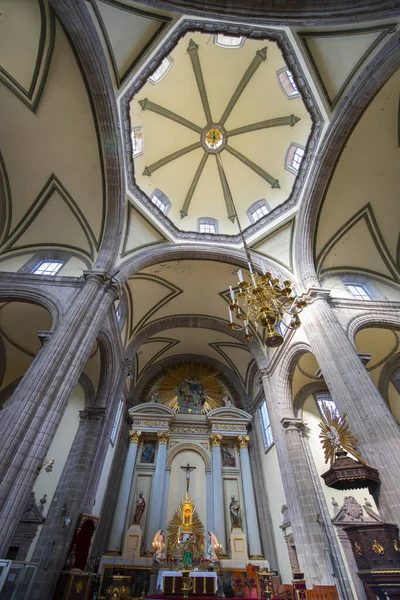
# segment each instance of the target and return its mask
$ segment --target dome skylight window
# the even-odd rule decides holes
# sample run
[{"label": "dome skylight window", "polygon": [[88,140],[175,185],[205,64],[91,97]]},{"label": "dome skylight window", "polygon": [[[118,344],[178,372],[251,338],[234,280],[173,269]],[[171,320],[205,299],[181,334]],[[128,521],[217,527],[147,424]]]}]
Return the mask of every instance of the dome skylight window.
[{"label": "dome skylight window", "polygon": [[151,197],[151,201],[160,209],[162,213],[166,215],[168,212],[171,205],[171,203],[167,196],[161,191],[157,189],[155,189]]},{"label": "dome skylight window", "polygon": [[198,231],[201,233],[206,233],[217,234],[218,232],[218,222],[216,219],[209,217],[198,218]]},{"label": "dome skylight window", "polygon": [[64,263],[60,261],[42,261],[37,265],[33,271],[33,274],[54,276],[60,270]]},{"label": "dome skylight window", "polygon": [[278,70],[277,75],[278,81],[281,88],[286,97],[290,99],[299,97],[300,95],[299,91],[294,80],[292,72],[286,68]]},{"label": "dome skylight window", "polygon": [[156,84],[160,82],[163,77],[167,74],[172,65],[172,58],[168,57],[165,57],[159,66],[149,78],[148,81],[155,85]]},{"label": "dome skylight window", "polygon": [[142,154],[143,154],[144,141],[143,136],[143,131],[142,127],[134,127],[131,132],[132,148],[133,154],[134,159]]},{"label": "dome skylight window", "polygon": [[286,155],[285,164],[285,168],[294,174],[297,175],[299,171],[301,163],[303,159],[305,150],[302,146],[295,144],[291,144],[288,151]]},{"label": "dome skylight window", "polygon": [[230,36],[222,34],[218,34],[214,36],[214,44],[220,47],[229,48],[239,48],[243,46],[245,39],[243,36],[239,37],[234,36]]},{"label": "dome skylight window", "polygon": [[247,209],[247,214],[251,223],[255,223],[259,220],[264,216],[270,212],[270,208],[267,203],[264,199],[262,199],[252,204],[248,210]]}]

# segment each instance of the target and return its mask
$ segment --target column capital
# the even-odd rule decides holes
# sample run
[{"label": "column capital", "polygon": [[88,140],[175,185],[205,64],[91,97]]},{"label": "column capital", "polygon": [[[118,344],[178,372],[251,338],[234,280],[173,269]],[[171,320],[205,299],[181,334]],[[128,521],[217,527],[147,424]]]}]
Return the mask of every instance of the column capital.
[{"label": "column capital", "polygon": [[122,359],[121,364],[121,369],[126,371],[128,372],[130,371],[132,367],[132,363],[131,359],[129,359],[125,357],[125,358]]},{"label": "column capital", "polygon": [[158,431],[157,434],[159,445],[168,445],[170,434],[169,432],[162,431]]},{"label": "column capital", "polygon": [[291,431],[296,431],[301,434],[305,434],[307,429],[307,425],[302,419],[298,418],[293,418],[285,417],[281,419],[281,424],[283,428],[286,432]]},{"label": "column capital", "polygon": [[247,435],[244,436],[240,435],[237,439],[237,444],[239,449],[248,449],[249,445],[250,437]]},{"label": "column capital", "polygon": [[317,300],[328,300],[330,297],[330,289],[314,287],[310,287],[307,291],[300,296],[300,299],[306,301],[307,303],[311,303]]},{"label": "column capital", "polygon": [[138,444],[140,443],[140,439],[142,435],[142,432],[140,431],[134,430],[130,430],[129,433],[130,443],[134,444],[132,443]]},{"label": "column capital", "polygon": [[106,413],[106,409],[103,407],[88,407],[79,411],[80,421],[82,423],[86,421],[96,420],[102,422],[104,421]]},{"label": "column capital", "polygon": [[95,270],[91,271],[83,271],[83,277],[86,281],[93,280],[95,281],[108,292],[112,293],[115,297],[115,299],[119,297],[120,293],[120,284],[117,279],[105,271],[98,271]]},{"label": "column capital", "polygon": [[221,445],[222,437],[224,437],[220,434],[211,433],[210,436],[210,442],[212,447],[220,447]]},{"label": "column capital", "polygon": [[52,335],[52,331],[38,330],[37,334],[42,348],[48,342]]}]

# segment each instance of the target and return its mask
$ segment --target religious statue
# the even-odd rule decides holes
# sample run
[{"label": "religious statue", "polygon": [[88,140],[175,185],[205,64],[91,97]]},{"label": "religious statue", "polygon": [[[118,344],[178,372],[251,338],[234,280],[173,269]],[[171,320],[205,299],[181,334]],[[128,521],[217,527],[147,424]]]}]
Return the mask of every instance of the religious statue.
[{"label": "religious statue", "polygon": [[238,500],[236,500],[234,495],[231,496],[231,501],[229,506],[229,510],[230,514],[232,528],[239,528],[241,527],[241,523],[240,504]]},{"label": "religious statue", "polygon": [[155,561],[157,562],[161,562],[164,558],[165,560],[165,537],[163,534],[163,530],[159,530],[155,535],[153,541],[152,546],[155,552]]},{"label": "religious statue", "polygon": [[196,377],[186,377],[179,387],[175,387],[175,391],[177,395],[177,400],[179,407],[181,413],[201,414],[201,412],[207,399],[204,388]]},{"label": "religious statue", "polygon": [[133,522],[139,524],[144,512],[146,507],[146,503],[143,497],[143,491],[139,492],[138,498],[136,501],[136,507]]},{"label": "religious statue", "polygon": [[141,462],[143,463],[147,463],[149,464],[154,463],[155,453],[155,447],[154,443],[150,442],[145,444],[142,451]]},{"label": "religious statue", "polygon": [[181,469],[185,471],[186,473],[186,491],[188,495],[190,482],[191,471],[192,471],[197,468],[194,466],[190,466],[190,465],[188,462],[186,466],[181,466]]},{"label": "religious statue", "polygon": [[232,407],[232,402],[228,395],[224,395],[222,399],[223,402],[225,407]]}]

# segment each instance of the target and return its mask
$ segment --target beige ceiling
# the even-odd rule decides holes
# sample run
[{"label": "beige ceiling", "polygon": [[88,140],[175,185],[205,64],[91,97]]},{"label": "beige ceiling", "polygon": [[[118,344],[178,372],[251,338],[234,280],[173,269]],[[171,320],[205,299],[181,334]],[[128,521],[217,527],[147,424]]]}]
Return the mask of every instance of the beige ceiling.
[{"label": "beige ceiling", "polygon": [[379,92],[358,123],[343,151],[332,179],[320,212],[315,244],[315,251],[319,275],[347,272],[369,273],[393,282],[400,282],[399,261],[399,234],[400,212],[399,194],[400,182],[398,132],[398,109],[400,82],[399,70]]},{"label": "beige ceiling", "polygon": [[301,99],[287,99],[278,85],[276,72],[285,66],[281,52],[274,42],[247,39],[242,48],[229,49],[217,47],[209,34],[191,32],[185,35],[171,53],[173,64],[164,78],[155,85],[148,81],[131,102],[131,126],[142,126],[144,131],[144,154],[134,160],[136,184],[150,197],[155,188],[162,190],[172,203],[168,216],[179,229],[196,231],[198,217],[212,217],[219,220],[219,233],[237,234],[238,228],[228,218],[215,156],[209,155],[190,204],[187,216],[182,220],[180,213],[204,151],[197,149],[161,167],[149,176],[143,175],[144,168],[179,150],[200,140],[200,135],[182,125],[149,110],[143,110],[138,102],[146,98],[203,128],[207,123],[187,48],[191,38],[199,47],[198,53],[213,121],[218,123],[232,95],[257,52],[267,46],[267,60],[261,64],[242,93],[225,124],[226,131],[270,119],[294,115],[301,119],[292,127],[285,125],[241,134],[228,139],[230,145],[279,181],[281,189],[275,189],[245,164],[224,150],[221,157],[231,191],[244,227],[250,224],[246,211],[253,202],[265,198],[272,209],[289,197],[295,178],[293,174],[284,168],[285,155],[292,142],[305,146],[310,132],[311,121]]}]

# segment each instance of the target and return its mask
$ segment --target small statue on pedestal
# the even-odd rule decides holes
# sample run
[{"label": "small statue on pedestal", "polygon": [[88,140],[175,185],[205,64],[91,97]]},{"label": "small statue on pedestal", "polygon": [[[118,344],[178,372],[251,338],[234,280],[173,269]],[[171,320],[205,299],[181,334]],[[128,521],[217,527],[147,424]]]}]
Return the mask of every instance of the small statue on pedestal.
[{"label": "small statue on pedestal", "polygon": [[146,503],[143,497],[143,491],[139,492],[138,498],[136,501],[136,507],[134,516],[133,523],[139,524],[144,512],[146,507]]},{"label": "small statue on pedestal", "polygon": [[229,507],[230,516],[232,528],[241,528],[241,519],[240,504],[238,500],[237,501],[234,495],[231,496],[231,501]]}]

